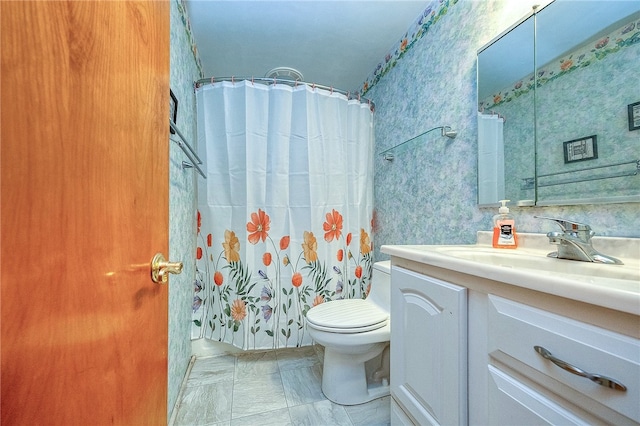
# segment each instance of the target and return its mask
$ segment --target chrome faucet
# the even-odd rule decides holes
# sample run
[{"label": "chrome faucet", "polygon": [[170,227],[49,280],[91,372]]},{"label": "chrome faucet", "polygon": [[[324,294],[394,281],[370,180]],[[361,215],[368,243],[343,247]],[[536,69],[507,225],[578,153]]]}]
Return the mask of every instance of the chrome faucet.
[{"label": "chrome faucet", "polygon": [[534,216],[536,218],[550,220],[556,222],[561,228],[562,232],[552,232],[546,233],[550,243],[558,246],[557,252],[548,253],[548,257],[553,257],[561,259],[566,259],[611,264],[624,264],[619,259],[606,255],[601,254],[592,247],[591,238],[596,234],[591,229],[589,225],[566,220],[546,217]]}]

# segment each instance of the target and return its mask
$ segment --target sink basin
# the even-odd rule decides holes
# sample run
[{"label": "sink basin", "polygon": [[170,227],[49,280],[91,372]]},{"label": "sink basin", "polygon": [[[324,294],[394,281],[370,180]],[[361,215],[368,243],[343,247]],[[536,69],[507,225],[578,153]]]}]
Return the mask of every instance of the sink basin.
[{"label": "sink basin", "polygon": [[541,252],[537,250],[525,250],[521,249],[513,250],[495,249],[491,247],[473,246],[434,246],[434,251],[453,257],[475,262],[509,268],[520,268],[531,269],[542,272],[585,276],[592,280],[597,278],[627,280],[634,281],[640,285],[640,267],[632,261],[628,264],[620,265],[614,265],[550,258],[546,256],[547,252]]}]

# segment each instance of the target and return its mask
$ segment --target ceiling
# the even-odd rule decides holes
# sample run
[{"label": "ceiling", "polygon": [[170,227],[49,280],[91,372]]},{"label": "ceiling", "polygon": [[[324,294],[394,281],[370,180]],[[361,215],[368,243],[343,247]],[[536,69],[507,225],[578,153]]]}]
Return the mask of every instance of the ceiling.
[{"label": "ceiling", "polygon": [[193,34],[203,66],[205,77],[263,77],[272,69],[278,67],[290,67],[302,72],[304,81],[351,91],[358,90],[369,75],[402,38],[432,1],[390,0],[285,0],[277,1],[261,0],[245,1],[223,0],[187,0],[186,4]]}]

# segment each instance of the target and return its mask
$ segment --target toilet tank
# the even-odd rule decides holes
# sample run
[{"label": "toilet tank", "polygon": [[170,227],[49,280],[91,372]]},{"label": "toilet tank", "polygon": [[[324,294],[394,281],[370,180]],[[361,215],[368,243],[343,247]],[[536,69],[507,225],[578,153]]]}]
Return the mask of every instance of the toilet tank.
[{"label": "toilet tank", "polygon": [[390,311],[390,271],[391,265],[389,261],[374,262],[372,278],[371,289],[367,299],[386,311]]}]

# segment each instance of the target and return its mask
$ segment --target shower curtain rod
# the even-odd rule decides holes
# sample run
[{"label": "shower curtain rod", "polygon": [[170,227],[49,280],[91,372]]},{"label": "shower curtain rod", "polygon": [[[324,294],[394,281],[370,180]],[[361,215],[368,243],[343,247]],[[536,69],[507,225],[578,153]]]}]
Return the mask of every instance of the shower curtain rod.
[{"label": "shower curtain rod", "polygon": [[345,95],[349,99],[357,99],[361,102],[367,103],[373,107],[375,106],[374,102],[368,98],[362,97],[359,95],[355,97],[349,92],[332,87],[298,80],[283,79],[279,78],[255,77],[212,77],[210,78],[206,78],[200,79],[195,82],[195,87],[197,88],[205,84],[211,84],[226,81],[232,82],[245,80],[247,81],[260,83],[268,85],[271,84],[285,84],[294,87],[300,84],[302,84],[332,92],[336,92]]}]

